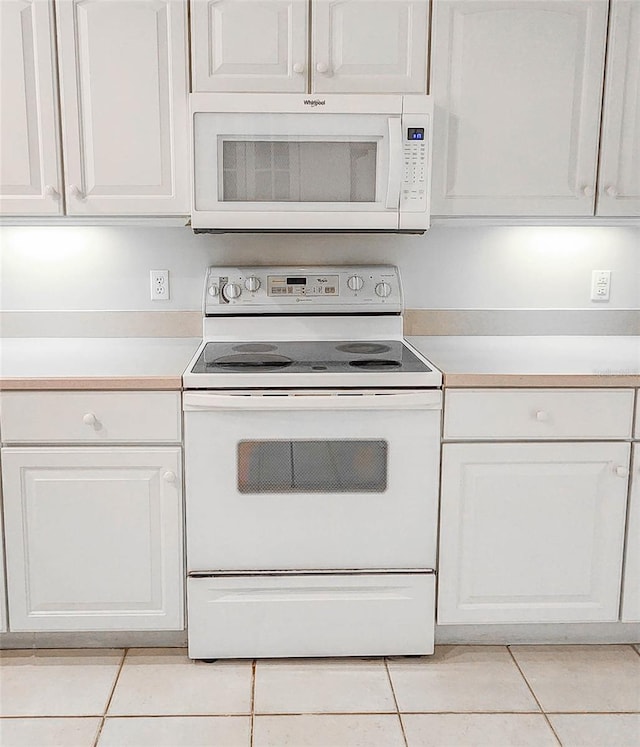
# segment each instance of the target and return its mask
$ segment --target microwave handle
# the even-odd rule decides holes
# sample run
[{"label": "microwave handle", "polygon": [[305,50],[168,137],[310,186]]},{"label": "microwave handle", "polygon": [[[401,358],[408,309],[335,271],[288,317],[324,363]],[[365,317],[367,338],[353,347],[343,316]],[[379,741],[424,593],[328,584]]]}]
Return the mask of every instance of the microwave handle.
[{"label": "microwave handle", "polygon": [[389,158],[388,178],[386,204],[385,208],[398,210],[399,203],[403,162],[402,135],[401,117],[388,117]]}]

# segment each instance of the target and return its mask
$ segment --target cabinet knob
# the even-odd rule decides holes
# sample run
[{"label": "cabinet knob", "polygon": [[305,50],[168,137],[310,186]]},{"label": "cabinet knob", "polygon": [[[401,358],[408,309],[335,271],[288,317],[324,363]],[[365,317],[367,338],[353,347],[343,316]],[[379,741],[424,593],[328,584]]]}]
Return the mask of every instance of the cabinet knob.
[{"label": "cabinet knob", "polygon": [[316,64],[316,70],[318,73],[325,74],[328,72],[329,68],[327,63],[321,62]]},{"label": "cabinet knob", "polygon": [[97,424],[98,420],[95,414],[90,412],[86,413],[83,417],[83,423],[89,426],[94,426]]},{"label": "cabinet knob", "polygon": [[616,466],[614,470],[616,475],[619,477],[623,478],[627,478],[629,475],[629,470],[627,467],[621,466]]},{"label": "cabinet knob", "polygon": [[616,187],[612,185],[613,186],[609,186],[606,190],[606,194],[611,197],[614,198],[618,197],[619,193]]},{"label": "cabinet knob", "polygon": [[55,199],[58,199],[60,195],[59,194],[58,190],[52,185],[46,185],[45,188],[45,193],[46,195]]},{"label": "cabinet knob", "polygon": [[303,64],[299,62],[293,65],[293,72],[297,74],[301,74],[304,73],[305,68],[304,64]]},{"label": "cabinet knob", "polygon": [[540,410],[536,411],[535,416],[536,420],[540,422],[545,422],[549,420],[549,413],[543,410]]},{"label": "cabinet knob", "polygon": [[70,192],[72,196],[76,197],[78,199],[84,199],[84,195],[81,189],[76,185],[72,184],[69,188],[69,192]]},{"label": "cabinet knob", "polygon": [[177,477],[175,473],[172,471],[168,471],[163,474],[163,478],[166,482],[171,483],[177,482],[176,481]]},{"label": "cabinet knob", "polygon": [[581,188],[581,190],[582,194],[586,197],[592,197],[594,194],[594,189],[590,186],[586,185]]}]

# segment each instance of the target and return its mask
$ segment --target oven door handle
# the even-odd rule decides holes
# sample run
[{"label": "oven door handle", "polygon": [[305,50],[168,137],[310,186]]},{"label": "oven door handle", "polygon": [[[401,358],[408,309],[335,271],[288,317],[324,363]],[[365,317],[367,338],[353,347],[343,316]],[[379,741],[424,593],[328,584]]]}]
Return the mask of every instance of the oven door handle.
[{"label": "oven door handle", "polygon": [[365,394],[361,395],[345,394],[291,395],[243,395],[194,392],[185,392],[183,396],[183,408],[185,412],[194,411],[246,411],[323,410],[440,410],[442,406],[442,393],[438,390],[425,390],[427,391],[386,394]]}]

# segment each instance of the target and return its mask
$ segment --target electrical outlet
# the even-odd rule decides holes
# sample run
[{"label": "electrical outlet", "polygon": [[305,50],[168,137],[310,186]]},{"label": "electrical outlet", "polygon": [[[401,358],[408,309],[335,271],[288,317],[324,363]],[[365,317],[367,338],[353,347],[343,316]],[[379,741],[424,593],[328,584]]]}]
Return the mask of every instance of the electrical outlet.
[{"label": "electrical outlet", "polygon": [[607,270],[592,270],[591,289],[591,301],[609,302],[610,297],[610,281],[611,271]]},{"label": "electrical outlet", "polygon": [[155,301],[160,300],[168,300],[170,296],[169,277],[169,270],[150,270],[150,285],[151,299]]}]

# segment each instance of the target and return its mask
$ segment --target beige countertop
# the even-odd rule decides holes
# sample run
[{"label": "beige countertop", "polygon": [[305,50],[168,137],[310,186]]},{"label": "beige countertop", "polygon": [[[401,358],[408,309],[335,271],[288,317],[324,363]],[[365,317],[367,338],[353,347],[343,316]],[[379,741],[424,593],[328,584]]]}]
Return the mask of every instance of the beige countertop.
[{"label": "beige countertop", "polygon": [[415,336],[406,338],[443,373],[444,387],[640,387],[640,336]]},{"label": "beige countertop", "polygon": [[[406,338],[442,372],[445,387],[640,387],[640,336],[414,336]],[[181,376],[199,343],[199,338],[129,338],[5,338],[0,341],[0,388],[8,390],[29,389],[159,389],[176,390],[182,387]]]},{"label": "beige countertop", "polygon": [[5,338],[0,341],[0,388],[7,390],[41,389],[56,390],[98,389],[105,390],[137,389],[178,390],[182,388],[182,374],[200,342],[200,338]]}]

